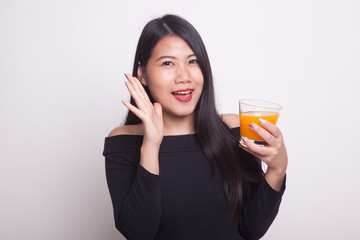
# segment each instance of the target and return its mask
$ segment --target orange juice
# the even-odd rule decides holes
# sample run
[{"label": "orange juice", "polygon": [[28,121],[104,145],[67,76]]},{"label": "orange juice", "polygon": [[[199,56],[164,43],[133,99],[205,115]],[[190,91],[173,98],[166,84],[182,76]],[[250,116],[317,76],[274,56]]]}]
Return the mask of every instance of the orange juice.
[{"label": "orange juice", "polygon": [[262,127],[261,123],[259,122],[259,118],[261,118],[270,122],[274,124],[276,124],[277,120],[279,116],[279,113],[275,112],[259,111],[254,111],[252,112],[246,112],[242,113],[239,115],[240,121],[240,135],[249,139],[257,141],[264,141],[261,137],[256,134],[249,126],[250,123],[253,122]]}]

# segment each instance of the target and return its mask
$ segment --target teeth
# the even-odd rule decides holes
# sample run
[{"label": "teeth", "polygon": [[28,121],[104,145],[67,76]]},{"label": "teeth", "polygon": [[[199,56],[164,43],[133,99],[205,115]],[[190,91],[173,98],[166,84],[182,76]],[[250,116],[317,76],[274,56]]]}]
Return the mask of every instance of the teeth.
[{"label": "teeth", "polygon": [[190,91],[183,91],[179,92],[175,92],[174,94],[178,94],[183,95],[189,94],[192,92]]}]

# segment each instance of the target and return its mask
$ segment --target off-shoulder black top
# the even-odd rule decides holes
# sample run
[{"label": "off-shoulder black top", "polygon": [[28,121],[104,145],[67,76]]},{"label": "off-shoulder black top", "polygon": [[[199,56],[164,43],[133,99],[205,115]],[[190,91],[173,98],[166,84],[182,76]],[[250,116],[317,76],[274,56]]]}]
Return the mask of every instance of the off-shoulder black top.
[{"label": "off-shoulder black top", "polygon": [[[285,187],[285,180],[281,191],[276,191],[263,179],[249,198],[244,200],[241,220],[238,226],[234,227],[234,215],[231,207],[227,204],[222,177],[219,171],[215,171],[215,175],[211,177],[211,167],[201,148],[197,142],[195,133],[190,135],[164,136],[160,149],[159,156],[160,175],[154,175],[139,165],[140,151],[143,137],[138,135],[119,135],[106,138],[104,151],[107,182],[112,201],[116,228],[128,239],[188,239],[219,239],[224,240],[239,239],[259,239],[264,235],[276,217]],[[234,128],[233,132],[239,132],[239,128]]]}]

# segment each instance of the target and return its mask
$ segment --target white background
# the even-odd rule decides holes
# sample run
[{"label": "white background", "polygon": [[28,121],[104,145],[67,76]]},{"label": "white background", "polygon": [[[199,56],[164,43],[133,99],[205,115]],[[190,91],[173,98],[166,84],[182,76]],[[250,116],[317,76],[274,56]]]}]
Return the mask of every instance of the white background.
[{"label": "white background", "polygon": [[287,188],[279,214],[264,239],[359,239],[360,230],[359,157],[359,127],[360,109],[359,86],[356,82],[360,80],[360,2],[356,0],[250,1],[196,1],[192,0],[172,1],[59,0],[53,1],[0,0],[0,9],[0,239],[8,240],[13,239],[123,239],[114,226],[111,203],[106,184],[102,152],[104,138],[110,130],[121,124],[126,111],[120,100],[130,98],[125,88],[123,72],[130,73],[137,41],[144,24],[151,19],[167,13],[178,14],[190,21],[199,31],[207,47],[214,73],[219,113],[238,113],[238,98],[258,98],[277,102],[285,106],[278,123],[284,134],[290,160],[288,170]]}]

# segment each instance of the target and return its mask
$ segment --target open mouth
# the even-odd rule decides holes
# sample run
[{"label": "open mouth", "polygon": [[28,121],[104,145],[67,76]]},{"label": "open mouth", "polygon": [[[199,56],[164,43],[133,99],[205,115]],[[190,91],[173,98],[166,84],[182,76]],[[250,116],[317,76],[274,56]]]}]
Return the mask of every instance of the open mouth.
[{"label": "open mouth", "polygon": [[184,90],[180,90],[172,92],[173,96],[178,100],[182,102],[187,102],[191,100],[193,91],[195,90],[191,89],[182,89]]}]

